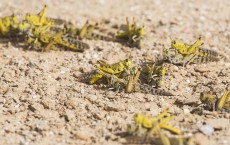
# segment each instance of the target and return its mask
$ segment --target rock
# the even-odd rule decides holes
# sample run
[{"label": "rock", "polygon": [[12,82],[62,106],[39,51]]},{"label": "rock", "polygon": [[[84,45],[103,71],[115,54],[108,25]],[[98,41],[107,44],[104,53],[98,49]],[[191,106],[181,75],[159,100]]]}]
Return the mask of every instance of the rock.
[{"label": "rock", "polygon": [[120,106],[116,104],[108,103],[110,104],[105,104],[107,105],[103,108],[107,111],[116,111],[116,112],[120,111],[124,111],[125,109],[125,107],[120,105]]},{"label": "rock", "polygon": [[90,101],[95,102],[97,100],[97,96],[93,94],[88,94],[87,97],[89,100]]},{"label": "rock", "polygon": [[34,128],[38,131],[41,131],[48,130],[50,127],[48,123],[48,121],[40,120],[36,120],[35,122],[36,126],[35,124],[36,127]]},{"label": "rock", "polygon": [[44,97],[44,99],[43,97],[41,103],[45,109],[55,109],[55,104],[56,104],[54,99],[52,99],[48,97]]},{"label": "rock", "polygon": [[64,115],[67,121],[72,121],[76,119],[75,116],[75,115],[74,111],[70,110],[66,110],[65,115]]},{"label": "rock", "polygon": [[106,98],[110,99],[114,99],[116,96],[114,92],[112,91],[107,91],[105,95]]},{"label": "rock", "polygon": [[41,104],[37,103],[33,103],[27,107],[33,112],[43,110],[44,108]]},{"label": "rock", "polygon": [[54,110],[50,110],[44,109],[45,110],[40,110],[39,113],[42,117],[42,118],[51,122],[54,122],[59,119],[59,113],[58,112]]},{"label": "rock", "polygon": [[198,72],[202,73],[210,71],[210,68],[206,66],[203,65],[199,67],[195,67],[194,69],[197,73]]},{"label": "rock", "polygon": [[104,118],[105,114],[101,112],[94,112],[93,115],[94,118],[100,120],[102,120]]},{"label": "rock", "polygon": [[202,125],[199,129],[201,132],[207,136],[210,136],[214,131],[213,127],[210,126],[210,125],[204,124],[206,125]]},{"label": "rock", "polygon": [[184,107],[183,110],[185,114],[191,113],[190,112],[190,110],[186,107]]},{"label": "rock", "polygon": [[82,131],[77,131],[75,137],[77,139],[83,140],[87,141],[90,140],[89,132],[84,130],[80,130]]}]

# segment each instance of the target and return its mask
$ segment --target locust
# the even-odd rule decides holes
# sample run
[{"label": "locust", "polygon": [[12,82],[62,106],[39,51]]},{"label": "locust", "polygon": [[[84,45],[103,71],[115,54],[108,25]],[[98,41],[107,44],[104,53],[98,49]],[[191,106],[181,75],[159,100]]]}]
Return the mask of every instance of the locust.
[{"label": "locust", "polygon": [[136,23],[136,21],[137,20],[133,19],[133,23],[131,26],[129,20],[130,19],[126,18],[126,27],[124,31],[120,32],[117,33],[116,38],[125,40],[126,41],[131,45],[134,46],[138,47],[136,48],[141,48],[142,46],[142,42],[143,36],[145,32],[144,31],[144,27],[138,27]]},{"label": "locust", "polygon": [[134,90],[135,92],[136,90],[136,84],[138,84],[140,73],[141,75],[141,68],[140,67],[136,69],[133,69],[135,70],[131,72],[128,78],[128,81],[126,85],[126,92],[130,93],[131,92]]},{"label": "locust", "polygon": [[200,98],[201,102],[202,102],[205,109],[213,111],[217,110],[218,112],[218,110],[225,111],[229,112],[230,110],[230,100],[229,102],[230,94],[230,90],[225,90],[221,96],[220,98],[216,98],[212,95],[206,92],[201,93]]},{"label": "locust", "polygon": [[[84,52],[82,51],[84,50],[80,48],[80,50],[78,46],[77,48],[75,44],[74,46],[74,43],[70,43],[66,41],[65,42],[62,38],[65,32],[63,31],[61,31],[55,34],[56,35],[48,34],[43,34],[40,36],[40,40],[43,42],[47,43],[47,44],[43,49],[42,51],[46,51],[50,50],[50,48],[54,45],[59,45],[63,47],[65,47],[74,51]],[[76,43],[79,46],[78,44],[80,43]]]},{"label": "locust", "polygon": [[161,66],[157,66],[154,64],[151,66],[150,67],[147,63],[146,65],[146,69],[144,71],[145,74],[147,74],[147,82],[149,85],[157,88],[162,86],[163,84],[163,78],[166,73],[166,71],[165,67]]},{"label": "locust", "polygon": [[64,27],[67,33],[72,34],[70,35],[76,36],[80,39],[85,39],[83,38],[90,39],[98,40],[111,41],[116,41],[116,39],[109,37],[98,33],[92,32],[98,27],[98,23],[93,24],[89,24],[89,21],[87,20],[84,25],[80,29],[75,27],[74,25],[70,23],[71,24],[66,24]]},{"label": "locust", "polygon": [[136,45],[141,47],[141,40],[144,33],[144,28],[141,28],[137,27],[135,19],[134,20],[134,24],[132,25],[129,24],[129,21],[127,17],[127,30],[124,31],[117,34],[116,38],[111,37],[97,33],[94,30],[98,29],[98,23],[92,24],[90,24],[88,20],[84,23],[84,24],[80,29],[75,27],[74,25],[70,23],[65,25],[64,27],[67,33],[76,36],[80,39],[84,39],[84,38],[88,39],[101,40],[107,41],[120,42],[121,39],[126,40],[128,40],[129,43],[133,45]]},{"label": "locust", "polygon": [[[100,65],[95,65],[96,69],[109,74],[114,75],[121,75],[123,72],[128,71],[129,67],[132,65],[132,61],[128,59],[121,61],[117,63],[111,64],[112,65],[105,63],[107,62],[101,61],[96,62]],[[93,84],[102,78],[103,78],[103,75],[99,73],[98,73],[94,75],[90,80],[89,84]]]},{"label": "locust", "polygon": [[[163,133],[159,127],[160,126],[155,126],[153,130],[149,131],[150,129],[145,128],[139,125],[135,125],[131,124],[133,125],[128,125],[127,130],[127,131],[129,134],[129,136],[127,137],[125,137],[127,141],[128,144],[152,144],[152,143],[156,144],[171,145],[170,142],[169,138]],[[160,139],[156,138],[157,135]]]},{"label": "locust", "polygon": [[45,17],[45,15],[47,11],[48,5],[44,5],[44,8],[37,14],[26,13],[25,20],[23,21],[27,21],[25,22],[32,24],[34,26],[45,26],[49,25],[50,26],[52,30],[57,32],[61,31],[61,30],[60,26],[62,25],[66,25],[68,22],[62,19],[56,18]]},{"label": "locust", "polygon": [[48,20],[45,16],[48,6],[46,5],[44,5],[44,8],[37,14],[26,13],[25,20],[31,23],[36,26],[49,25],[51,25],[51,21]]},{"label": "locust", "polygon": [[158,130],[158,133],[155,133],[160,137],[155,136],[149,137],[146,136],[147,130],[143,128],[138,128],[138,126],[133,125],[129,125],[128,128],[132,128],[134,130],[129,130],[128,133],[129,131],[128,135],[124,136],[126,140],[127,141],[123,143],[126,144],[143,144],[160,145],[195,145],[194,138],[190,136],[187,136],[181,135],[178,137],[169,137],[161,131]]},{"label": "locust", "polygon": [[133,70],[129,73],[125,75],[127,77],[119,77],[115,75],[113,75],[109,73],[103,72],[105,71],[98,70],[98,73],[102,76],[108,79],[107,80],[107,81],[110,87],[114,88],[114,89],[119,91],[120,90],[125,90],[125,92],[129,93],[134,92],[138,92],[148,94],[154,94],[166,96],[172,96],[174,95],[164,90],[155,88],[147,84],[142,84],[140,80],[139,81],[139,77],[141,73],[141,69],[140,68],[136,69],[137,68],[133,69],[131,69]]},{"label": "locust", "polygon": [[0,18],[0,37],[5,37],[10,35],[14,31],[18,28],[17,27],[16,23],[17,17],[13,14],[14,15],[3,17],[4,18]]},{"label": "locust", "polygon": [[219,110],[223,109],[227,111],[230,111],[230,99],[229,101],[230,97],[230,90],[225,90],[222,96],[218,99],[217,104],[217,109]]},{"label": "locust", "polygon": [[166,109],[163,112],[158,115],[153,117],[144,115],[142,114],[135,114],[133,118],[134,118],[134,121],[143,127],[148,129],[152,129],[156,126],[159,126],[161,130],[162,129],[165,129],[173,133],[177,134],[181,134],[181,131],[180,130],[166,124],[167,122],[173,118],[173,115],[167,116],[169,117],[164,117],[168,112],[170,110]]},{"label": "locust", "polygon": [[[62,46],[60,47],[65,47],[74,51],[78,51],[80,52],[84,51],[85,48],[89,48],[88,44],[84,43],[83,42],[68,38],[66,38],[67,40],[65,41],[65,32],[63,31],[57,32],[59,33],[54,33],[54,34],[49,32],[43,33],[43,31],[39,31],[41,32],[35,32],[33,33],[37,35],[31,36],[27,36],[27,40],[25,41],[29,44],[32,44],[34,46],[43,46],[42,49],[42,51],[49,51],[55,45]],[[35,38],[32,38],[33,37]]]},{"label": "locust", "polygon": [[212,62],[216,62],[221,60],[221,59],[225,60],[226,58],[222,55],[213,50],[204,49],[204,48],[199,49],[201,55],[202,54],[203,54],[202,56],[200,55],[200,56],[196,54],[184,54],[184,55],[179,53],[176,49],[172,48],[166,49],[164,47],[163,52],[163,60],[171,63],[177,65],[181,65],[185,66],[191,63],[198,64]]},{"label": "locust", "polygon": [[64,47],[69,49],[75,51],[83,52],[85,48],[86,49],[89,48],[89,45],[72,37],[71,37],[66,33],[65,29],[61,29],[55,26],[57,25],[52,22],[58,22],[62,21],[58,19],[46,18],[45,16],[47,5],[45,5],[43,9],[37,14],[33,14],[27,13],[25,19],[26,20],[19,23],[19,31],[25,33],[25,43],[30,45],[30,47],[44,51],[47,51],[53,48],[54,45]]},{"label": "locust", "polygon": [[28,23],[32,26],[30,27],[45,26],[49,26],[51,30],[57,32],[61,31],[61,28],[58,26],[64,25],[68,22],[67,21],[60,19],[45,17],[46,12],[48,7],[48,5],[45,5],[43,9],[37,14],[26,13],[26,14],[24,22]]},{"label": "locust", "polygon": [[177,42],[174,40],[171,41],[171,48],[173,48],[177,50],[180,54],[194,54],[196,53],[198,55],[203,56],[203,53],[201,53],[200,54],[199,49],[201,45],[202,47],[203,43],[201,43],[201,37],[199,37],[196,42],[195,41],[192,45],[188,45],[182,42]]},{"label": "locust", "polygon": [[[128,125],[127,129],[128,133],[129,133],[135,136],[142,136],[146,134],[148,139],[149,138],[153,138],[156,135],[158,135],[163,145],[170,145],[170,141],[168,137],[160,130],[163,129],[164,129],[169,131],[175,134],[181,134],[181,131],[178,129],[172,126],[167,125],[167,122],[172,119],[173,116],[171,115],[167,117],[164,116],[168,113],[168,109],[165,109],[163,112],[156,116],[147,116],[143,114],[135,114],[133,117],[133,119],[135,123],[134,125]],[[145,141],[146,139],[146,138],[144,139]]]},{"label": "locust", "polygon": [[182,42],[177,42],[174,40],[171,41],[171,48],[167,49],[163,49],[163,58],[171,63],[176,64],[181,64],[184,66],[185,66],[191,63],[204,63],[218,61],[221,59],[226,59],[225,57],[215,51],[202,48],[199,47],[203,45],[203,43],[201,43],[201,37],[199,37],[192,45],[188,45]]},{"label": "locust", "polygon": [[78,34],[81,39],[85,37],[91,37],[89,36],[92,32],[97,26],[99,24],[95,23],[94,25],[89,24],[89,23],[88,19],[85,24],[83,26],[79,31],[78,33],[80,34]]},{"label": "locust", "polygon": [[98,74],[99,73],[103,76],[107,78],[107,81],[109,85],[110,86],[116,90],[125,89],[126,92],[129,93],[134,92],[137,81],[138,82],[141,71],[141,68],[138,68],[138,70],[135,66],[133,69],[128,70],[121,75],[118,76],[116,75],[111,74],[101,70],[98,70]]},{"label": "locust", "polygon": [[[71,50],[76,51],[82,52],[85,49],[89,48],[89,45],[83,42],[78,39],[71,36],[67,33],[65,29],[61,28],[61,25],[66,24],[67,22],[63,20],[59,19],[49,18],[45,16],[48,7],[46,4],[39,13],[35,14],[27,13],[26,12],[25,19],[18,22],[16,21],[17,19],[15,15],[5,17],[0,19],[0,36],[2,37],[14,35],[15,36],[20,36],[20,38],[24,39],[24,43],[30,46],[28,47],[37,50],[47,51],[51,49],[54,49],[54,45],[56,47],[63,47]],[[90,32],[92,28],[93,29],[92,25],[89,29]]]},{"label": "locust", "polygon": [[[88,45],[83,43],[84,42],[79,42],[75,39],[76,40],[68,38],[68,40],[65,36],[65,32],[64,30],[57,32],[53,32],[50,30],[51,26],[50,25],[34,26],[30,26],[32,25],[27,26],[28,23],[24,23],[24,26],[22,23],[20,26],[21,31],[25,31],[25,43],[27,44],[34,49],[42,50],[43,51],[47,51],[51,49],[54,45],[58,45],[64,47],[65,47],[74,51],[78,51],[82,52],[84,48],[88,48],[89,47]],[[66,38],[66,40],[64,39]],[[23,30],[24,29],[26,30]]]},{"label": "locust", "polygon": [[216,110],[215,107],[217,99],[212,95],[206,92],[202,92],[200,95],[200,100],[204,105],[204,107],[205,109],[215,111]]}]

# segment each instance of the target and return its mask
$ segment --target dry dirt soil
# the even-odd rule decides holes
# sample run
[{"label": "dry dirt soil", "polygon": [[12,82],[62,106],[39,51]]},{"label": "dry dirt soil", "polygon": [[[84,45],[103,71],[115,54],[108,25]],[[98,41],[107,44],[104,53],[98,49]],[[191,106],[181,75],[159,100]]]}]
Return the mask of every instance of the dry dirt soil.
[{"label": "dry dirt soil", "polygon": [[[230,49],[230,0],[209,0],[205,1],[195,0],[104,0],[58,0],[52,1],[10,0],[0,0],[0,17],[6,16],[14,13],[23,18],[26,12],[37,13],[43,8],[44,4],[48,4],[47,17],[61,18],[72,22],[79,27],[87,20],[100,23],[108,22],[102,27],[109,28],[112,24],[120,25],[125,23],[125,17],[136,18],[138,25],[145,27],[145,35],[142,49],[130,48],[119,43],[91,40],[84,41],[90,45],[90,49],[82,53],[67,51],[55,51],[45,52],[29,51],[1,40],[0,49],[0,145],[27,145],[48,144],[52,145],[77,144],[121,144],[125,140],[116,134],[126,131],[127,124],[133,123],[132,116],[136,113],[144,113],[148,115],[156,115],[166,108],[176,116],[168,123],[180,129],[187,135],[192,135],[196,143],[200,145],[230,145],[230,114],[221,112],[208,112],[202,116],[190,113],[194,106],[174,104],[177,102],[192,102],[199,103],[199,93],[205,91],[209,91],[219,97],[225,88],[230,88],[230,64],[229,59]],[[167,72],[163,88],[175,95],[169,97],[150,94],[136,93],[117,93],[110,90],[95,89],[95,85],[88,85],[79,81],[82,74],[94,69],[93,65],[98,60],[102,59],[111,64],[130,57],[137,64],[143,61],[154,61],[156,56],[162,52],[163,45],[170,48],[170,37],[190,43],[194,42],[199,36],[202,36],[205,48],[214,50],[225,55],[229,61],[214,62],[205,64],[194,64],[184,67],[167,64]],[[209,137],[198,131],[204,122],[214,128],[214,132]]]}]

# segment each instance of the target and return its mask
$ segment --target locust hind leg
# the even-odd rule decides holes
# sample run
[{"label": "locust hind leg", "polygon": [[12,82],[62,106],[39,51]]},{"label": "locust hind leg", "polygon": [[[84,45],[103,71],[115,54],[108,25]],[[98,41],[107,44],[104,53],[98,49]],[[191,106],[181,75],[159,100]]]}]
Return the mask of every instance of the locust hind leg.
[{"label": "locust hind leg", "polygon": [[87,33],[87,29],[89,25],[89,21],[87,20],[86,22],[80,30],[79,35],[80,38],[83,38]]},{"label": "locust hind leg", "polygon": [[196,52],[198,49],[199,51],[199,47],[204,44],[199,41],[201,41],[201,37],[199,37],[195,43],[189,47],[188,46],[187,50],[189,54]]},{"label": "locust hind leg", "polygon": [[134,80],[134,76],[132,75],[130,75],[128,82],[126,86],[126,92],[129,93],[133,90]]},{"label": "locust hind leg", "polygon": [[185,67],[185,66],[190,64],[192,61],[193,63],[193,61],[197,56],[198,58],[198,54],[189,54],[185,56],[183,62],[183,67]]},{"label": "locust hind leg", "polygon": [[57,48],[51,48],[57,43],[53,42],[49,42],[42,50],[42,52],[46,52],[50,50],[57,50]]},{"label": "locust hind leg", "polygon": [[218,98],[217,105],[217,109],[220,110],[221,110],[230,97],[230,91],[225,90],[224,93],[220,98],[219,100]]}]

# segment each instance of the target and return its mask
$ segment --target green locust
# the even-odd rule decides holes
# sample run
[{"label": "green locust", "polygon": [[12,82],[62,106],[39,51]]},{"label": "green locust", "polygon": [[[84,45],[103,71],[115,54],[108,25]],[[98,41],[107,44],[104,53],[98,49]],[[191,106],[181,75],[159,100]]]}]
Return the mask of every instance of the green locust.
[{"label": "green locust", "polygon": [[219,111],[218,110],[230,112],[230,101],[228,101],[230,97],[230,90],[225,90],[223,94],[220,98],[216,98],[212,95],[206,92],[201,93],[200,98],[200,99],[203,104],[205,109],[215,111],[215,110]]},{"label": "green locust", "polygon": [[173,116],[172,115],[167,117],[163,117],[168,113],[168,109],[164,110],[163,112],[156,116],[152,117],[141,114],[135,114],[134,117],[133,116],[135,122],[139,124],[143,127],[148,129],[152,129],[156,126],[158,126],[161,128],[159,129],[164,129],[176,134],[181,134],[181,131],[173,127],[166,124],[169,120],[171,120]]},{"label": "green locust", "polygon": [[146,70],[145,68],[144,73],[148,74],[147,75],[147,82],[149,85],[157,88],[162,86],[163,84],[163,77],[165,76],[166,72],[166,71],[165,67],[161,66],[157,66],[154,64],[151,66],[150,67],[147,63],[146,65]]},{"label": "green locust", "polygon": [[39,39],[43,42],[48,44],[43,48],[42,52],[43,51],[47,51],[51,49],[50,48],[54,45],[59,45],[63,47],[65,47],[72,50],[77,51],[78,51],[82,52],[83,50],[76,47],[74,44],[66,42],[65,40],[64,42],[62,38],[65,32],[63,31],[61,31],[55,34],[55,35],[47,33],[48,34],[41,34]]},{"label": "green locust", "polygon": [[37,14],[26,13],[25,20],[31,23],[36,26],[49,25],[51,25],[51,21],[48,20],[45,16],[47,9],[48,6],[46,4],[43,9]]},{"label": "green locust", "polygon": [[135,86],[139,79],[140,73],[141,73],[141,69],[139,68],[134,67],[134,69],[130,70],[127,71],[122,74],[124,75],[117,75],[119,76],[112,74],[108,73],[104,71],[98,70],[98,73],[102,75],[104,77],[106,77],[109,85],[110,86],[116,90],[125,89],[125,92],[130,93],[135,91]]},{"label": "green locust", "polygon": [[152,138],[156,135],[158,135],[163,145],[170,145],[170,141],[168,137],[160,130],[163,129],[164,129],[169,131],[175,134],[181,134],[181,131],[178,129],[172,126],[167,125],[167,122],[172,119],[173,116],[171,115],[167,117],[164,116],[168,113],[168,108],[158,115],[153,117],[151,116],[147,116],[143,114],[135,114],[133,117],[133,119],[135,123],[134,125],[128,125],[127,129],[128,133],[129,133],[135,136],[143,136],[146,134],[147,136],[148,137],[143,140],[147,141],[145,140],[148,138]]},{"label": "green locust", "polygon": [[66,25],[68,22],[64,20],[60,19],[54,18],[45,17],[46,12],[48,7],[46,4],[43,9],[37,14],[26,13],[25,20],[23,21],[27,21],[25,22],[32,24],[32,26],[50,26],[50,28],[54,31],[58,32],[62,30],[61,29],[60,26],[62,25]]},{"label": "green locust", "polygon": [[144,27],[139,27],[136,25],[136,21],[137,20],[133,19],[133,23],[131,26],[129,20],[130,19],[126,18],[126,27],[124,31],[120,32],[118,32],[116,36],[118,39],[122,39],[128,42],[130,45],[135,46],[138,48],[141,48],[142,46],[142,40],[144,33]]},{"label": "green locust", "polygon": [[10,36],[8,35],[12,34],[13,31],[15,31],[17,26],[16,27],[16,23],[17,17],[13,14],[14,15],[3,17],[4,18],[0,18],[0,37]]},{"label": "green locust", "polygon": [[132,125],[128,125],[128,133],[125,137],[124,135],[126,142],[125,140],[124,144],[139,144],[164,145],[198,145],[194,143],[194,138],[189,136],[185,137],[184,135],[180,135],[176,137],[167,137],[169,136],[163,133],[163,132],[158,129],[158,131],[156,131],[156,135],[158,135],[158,137],[156,136],[151,136],[149,137],[147,136],[148,132],[145,128],[137,126],[138,125],[130,124]]},{"label": "green locust", "polygon": [[89,36],[98,24],[97,23],[93,25],[89,24],[89,21],[87,20],[84,25],[80,29],[76,27],[72,24],[71,23],[64,25],[64,29],[65,29],[67,33],[74,35],[78,37],[80,38],[78,39],[89,38]]},{"label": "green locust", "polygon": [[76,28],[73,24],[69,23],[71,24],[66,24],[64,27],[67,33],[72,34],[74,36],[80,37],[78,38],[80,39],[84,39],[82,38],[91,39],[97,40],[112,41],[116,41],[116,40],[110,37],[97,33],[96,33],[92,31],[96,29],[98,25],[97,23],[92,25],[93,24],[89,24],[89,21],[86,21],[86,22],[81,29]]},{"label": "green locust", "polygon": [[[124,60],[114,64],[108,64],[103,61],[99,61],[96,63],[100,64],[95,66],[97,70],[99,70],[106,73],[113,75],[119,75],[124,72],[127,71],[128,71],[129,68],[132,64],[131,60],[128,59]],[[91,84],[95,84],[94,83],[104,77],[103,76],[103,75],[99,73],[98,73],[91,78],[89,83]]]},{"label": "green locust", "polygon": [[39,26],[29,27],[29,30],[27,30],[27,33],[25,38],[25,42],[31,47],[38,50],[47,51],[53,48],[54,45],[64,47],[74,51],[77,51],[82,52],[85,48],[89,48],[88,44],[86,44],[70,37],[65,37],[65,33],[63,30],[58,32],[51,32],[50,29],[51,26],[49,25],[42,25],[44,26]]},{"label": "green locust", "polygon": [[176,49],[179,53],[184,55],[185,54],[196,54],[200,56],[203,56],[203,53],[201,53],[200,54],[199,49],[201,45],[202,47],[203,43],[201,43],[201,37],[199,37],[195,43],[191,45],[188,45],[182,42],[177,42],[174,40],[171,41],[171,48],[172,48]]},{"label": "green locust", "polygon": [[200,56],[196,54],[180,54],[176,49],[172,48],[166,49],[164,47],[163,52],[163,60],[171,63],[177,65],[181,65],[185,66],[190,64],[191,63],[198,64],[202,63],[215,62],[220,61],[222,59],[226,59],[225,57],[215,51],[201,48],[200,51],[199,49],[201,55],[201,53],[204,55]]},{"label": "green locust", "polygon": [[82,52],[85,49],[89,48],[89,45],[69,35],[61,26],[67,23],[66,21],[59,19],[49,18],[45,17],[46,12],[48,7],[46,4],[43,9],[37,14],[26,13],[25,18],[25,19],[18,22],[16,22],[16,16],[14,15],[6,17],[0,19],[0,35],[1,37],[10,36],[16,36],[21,38],[24,39],[24,43],[29,45],[29,49],[30,48],[38,50],[47,51],[54,48],[54,46],[57,47],[63,47],[71,50],[76,51]]},{"label": "green locust", "polygon": [[217,109],[215,109],[216,101],[217,101],[215,97],[212,95],[206,92],[202,92],[200,95],[200,101],[204,104],[204,108],[208,110],[212,110],[213,111]]},{"label": "green locust", "polygon": [[[129,93],[134,92],[138,92],[148,94],[168,96],[172,96],[174,95],[170,93],[165,91],[165,90],[155,88],[147,84],[142,84],[139,80],[140,73],[141,73],[139,68],[138,67],[137,71],[134,71],[121,77],[119,77],[115,75],[110,74],[103,71],[98,70],[98,73],[102,76],[106,78],[109,85],[110,86],[116,90],[125,90],[125,92]],[[127,77],[124,77],[125,76]]]}]

